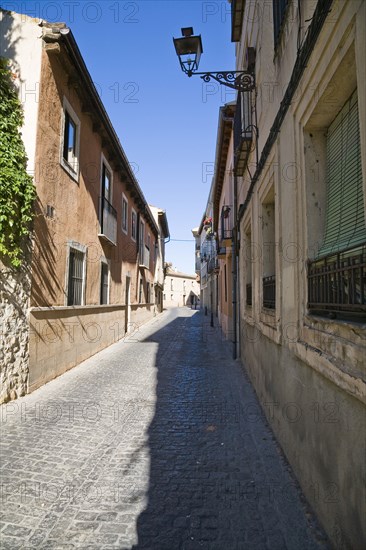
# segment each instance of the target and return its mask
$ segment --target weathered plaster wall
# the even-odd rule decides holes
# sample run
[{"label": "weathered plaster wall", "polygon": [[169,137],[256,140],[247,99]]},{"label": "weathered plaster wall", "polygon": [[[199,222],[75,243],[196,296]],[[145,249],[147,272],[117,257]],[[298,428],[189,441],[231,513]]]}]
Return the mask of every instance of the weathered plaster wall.
[{"label": "weathered plaster wall", "polygon": [[29,376],[29,387],[31,391],[66,371],[106,347],[121,339],[125,334],[125,306],[110,306],[82,307],[38,308],[32,308],[30,314]]},{"label": "weathered plaster wall", "polygon": [[[274,144],[267,158],[240,226],[242,245],[240,249],[240,299],[241,355],[266,413],[305,493],[337,549],[362,549],[366,543],[365,516],[365,440],[363,435],[366,427],[366,361],[366,327],[364,319],[354,322],[311,315],[307,307],[307,260],[315,256],[322,242],[326,209],[325,168],[325,135],[328,127],[356,87],[361,108],[359,118],[362,154],[365,160],[365,118],[362,114],[366,100],[363,82],[364,65],[361,61],[365,40],[365,3],[358,0],[346,1],[334,0],[331,12],[322,30]],[[274,52],[273,33],[266,32],[268,19],[244,17],[243,40],[238,49],[240,63],[247,44],[256,48],[257,101],[260,155],[290,78],[296,55],[297,31],[302,39],[317,3],[302,2],[301,23],[296,12],[298,5],[294,2],[290,5],[278,50]],[[265,245],[267,235],[262,222],[263,210],[271,185],[274,197],[274,240],[276,244],[276,307],[271,311],[263,308],[263,288],[262,281],[268,261]],[[248,181],[239,181],[239,204],[245,200]],[[246,306],[246,283],[252,283],[253,306]],[[246,254],[245,234],[250,235],[253,255]],[[264,10],[260,2],[246,4],[246,9],[255,4]]]},{"label": "weathered plaster wall", "polygon": [[366,475],[364,428],[366,411],[364,404],[341,389],[296,357],[286,347],[278,345],[242,320],[242,359],[262,404],[263,409],[297,477],[306,496],[337,548],[361,550],[366,539],[366,526],[364,520],[366,516],[364,479]]},{"label": "weathered plaster wall", "polygon": [[29,372],[29,390],[31,391],[65,372],[99,351],[125,337],[139,339],[139,326],[156,315],[156,309],[154,305],[131,305],[131,316],[127,324],[126,307],[119,305],[67,307],[47,308],[32,308],[30,314]]}]

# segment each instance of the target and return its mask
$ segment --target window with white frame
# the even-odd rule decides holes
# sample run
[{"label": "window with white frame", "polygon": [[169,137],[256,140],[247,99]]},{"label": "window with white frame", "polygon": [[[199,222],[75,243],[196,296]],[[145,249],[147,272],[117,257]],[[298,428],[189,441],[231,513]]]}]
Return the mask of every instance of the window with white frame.
[{"label": "window with white frame", "polygon": [[[312,178],[307,179],[308,209],[308,238],[310,257],[307,267],[308,297],[307,306],[311,313],[322,314],[326,313],[334,318],[344,318],[352,320],[364,316],[366,300],[365,269],[366,245],[365,203],[362,170],[362,153],[358,95],[356,87],[348,99],[340,89],[338,101],[328,115],[327,125],[319,131],[313,127],[312,119],[305,131],[305,142],[308,151],[307,158],[320,157],[321,162],[316,161],[320,166],[317,185],[311,185]],[[338,73],[344,81],[355,82],[355,74],[347,68],[353,66],[354,58],[352,53]],[[307,171],[313,170],[311,164],[307,160]],[[315,217],[316,207],[320,210]],[[323,236],[319,242],[319,234]]]},{"label": "window with white frame", "polygon": [[136,241],[137,225],[137,214],[135,210],[133,209],[132,208],[131,215],[131,238]]},{"label": "window with white frame", "polygon": [[255,253],[254,248],[252,241],[251,225],[249,224],[246,228],[244,232],[244,248],[243,246],[244,254],[244,266],[246,286],[245,288],[246,296],[246,306],[252,306],[252,300],[253,296],[252,287],[252,277],[253,261]]},{"label": "window with white frame", "polygon": [[101,274],[100,295],[100,304],[108,304],[109,302],[109,267],[107,262],[102,260],[101,265]]},{"label": "window with white frame", "polygon": [[127,234],[128,232],[128,203],[127,199],[125,195],[123,195],[122,198],[122,231]]},{"label": "window with white frame", "polygon": [[61,144],[61,158],[60,160],[61,164],[65,169],[74,179],[78,179],[79,167],[80,128],[80,122],[75,112],[66,98],[64,98],[63,107],[62,143]]},{"label": "window with white frame", "polygon": [[85,283],[85,274],[86,264],[85,260],[86,254],[86,247],[82,246],[77,243],[69,243],[68,265],[67,280],[67,306],[78,305],[84,305]]},{"label": "window with white frame", "polygon": [[262,270],[263,307],[271,309],[275,309],[276,288],[276,237],[275,214],[275,199],[274,184],[272,183],[271,187],[262,202],[262,245],[263,249],[262,258]]},{"label": "window with white frame", "polygon": [[110,205],[112,204],[112,172],[110,168],[104,158],[102,158],[101,181],[101,195],[103,199],[107,200]]}]

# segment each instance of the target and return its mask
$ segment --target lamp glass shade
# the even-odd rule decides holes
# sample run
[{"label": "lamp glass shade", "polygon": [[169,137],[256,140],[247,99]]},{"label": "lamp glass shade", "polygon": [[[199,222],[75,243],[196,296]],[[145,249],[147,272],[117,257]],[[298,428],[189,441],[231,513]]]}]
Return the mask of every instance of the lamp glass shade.
[{"label": "lamp glass shade", "polygon": [[197,36],[188,36],[180,38],[173,38],[175,49],[180,61],[181,66],[183,71],[187,73],[191,73],[197,70],[199,65],[200,57],[203,51],[201,38],[201,34]]}]

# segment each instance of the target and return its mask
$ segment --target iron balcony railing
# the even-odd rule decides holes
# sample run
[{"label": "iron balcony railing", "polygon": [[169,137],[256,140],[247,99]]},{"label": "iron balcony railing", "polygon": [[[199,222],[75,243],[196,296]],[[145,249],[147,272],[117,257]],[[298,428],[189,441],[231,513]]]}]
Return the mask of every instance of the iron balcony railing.
[{"label": "iron balcony railing", "polygon": [[308,261],[308,309],[311,311],[320,311],[351,313],[366,316],[366,243],[341,252],[330,254],[318,260]]},{"label": "iron balcony railing", "polygon": [[255,94],[254,85],[254,75],[253,78],[253,88],[245,92],[240,92],[239,91],[234,119],[234,155],[235,167],[237,175],[243,176],[249,155],[252,148],[253,134],[253,130],[255,127],[254,112],[254,98],[253,94]]},{"label": "iron balcony railing", "polygon": [[223,205],[221,210],[220,221],[220,227],[219,236],[221,241],[228,240],[232,240],[233,228],[233,211],[232,206],[228,205]]},{"label": "iron balcony railing", "polygon": [[219,268],[219,264],[218,259],[217,257],[213,257],[208,261],[207,270],[208,273],[212,273],[213,272]]},{"label": "iron balcony railing", "polygon": [[250,306],[252,306],[252,285],[251,283],[246,285],[246,304]]},{"label": "iron balcony railing", "polygon": [[116,245],[117,241],[117,213],[115,209],[109,202],[105,197],[100,197],[101,208],[100,231],[101,229],[100,237],[104,238],[115,245]]},{"label": "iron balcony railing", "polygon": [[276,285],[276,280],[275,275],[271,276],[263,277],[263,308],[275,309]]}]

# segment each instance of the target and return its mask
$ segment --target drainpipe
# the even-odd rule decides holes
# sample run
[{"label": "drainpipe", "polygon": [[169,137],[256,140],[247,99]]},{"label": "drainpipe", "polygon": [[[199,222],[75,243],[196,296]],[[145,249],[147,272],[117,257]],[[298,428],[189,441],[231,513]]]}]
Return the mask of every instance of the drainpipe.
[{"label": "drainpipe", "polygon": [[237,298],[238,294],[237,289],[238,272],[237,257],[237,177],[234,168],[234,203],[233,207],[234,213],[234,226],[232,238],[232,297],[233,319],[233,330],[234,334],[233,345],[233,359],[237,359],[237,344],[238,340],[237,335],[237,320],[238,316],[237,305]]}]

